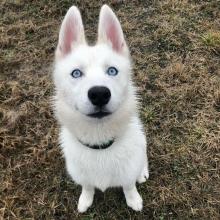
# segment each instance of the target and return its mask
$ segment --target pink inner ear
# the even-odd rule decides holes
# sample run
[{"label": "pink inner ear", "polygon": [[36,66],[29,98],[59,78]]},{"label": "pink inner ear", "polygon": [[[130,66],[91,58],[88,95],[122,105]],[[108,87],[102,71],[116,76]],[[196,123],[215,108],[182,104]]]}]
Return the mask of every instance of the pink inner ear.
[{"label": "pink inner ear", "polygon": [[112,22],[111,22],[108,27],[106,33],[107,36],[110,41],[111,41],[113,49],[117,51],[118,52],[120,52],[123,46],[123,42],[121,42],[121,38],[120,33],[119,33],[116,25]]},{"label": "pink inner ear", "polygon": [[73,41],[76,41],[76,31],[74,30],[73,23],[72,25],[69,23],[67,23],[65,27],[64,33],[64,37],[63,42],[61,47],[62,51],[64,54],[68,54],[71,50],[71,48]]}]

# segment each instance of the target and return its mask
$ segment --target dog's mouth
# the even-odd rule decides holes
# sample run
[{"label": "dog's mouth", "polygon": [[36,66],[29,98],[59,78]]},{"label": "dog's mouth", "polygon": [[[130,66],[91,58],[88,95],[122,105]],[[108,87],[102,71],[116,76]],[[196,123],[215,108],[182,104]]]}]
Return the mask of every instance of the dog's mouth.
[{"label": "dog's mouth", "polygon": [[108,112],[100,110],[100,111],[86,115],[93,118],[99,118],[100,119],[107,116],[111,114],[111,112]]}]

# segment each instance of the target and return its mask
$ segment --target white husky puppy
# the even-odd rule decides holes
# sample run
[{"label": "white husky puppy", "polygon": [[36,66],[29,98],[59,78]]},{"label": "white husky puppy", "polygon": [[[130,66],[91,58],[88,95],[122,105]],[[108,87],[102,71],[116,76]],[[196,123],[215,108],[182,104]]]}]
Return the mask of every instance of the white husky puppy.
[{"label": "white husky puppy", "polygon": [[59,39],[55,57],[54,75],[55,89],[55,110],[56,116],[61,126],[60,137],[61,144],[65,159],[68,172],[74,181],[82,186],[82,192],[79,199],[78,208],[79,212],[85,212],[92,205],[95,189],[97,188],[103,191],[109,187],[123,187],[126,200],[128,206],[137,211],[142,209],[142,199],[136,188],[136,182],[144,182],[148,175],[148,165],[146,153],[146,141],[143,128],[138,116],[137,109],[137,100],[135,97],[135,90],[131,78],[131,62],[128,48],[124,38],[120,24],[116,16],[108,6],[104,5],[100,12],[98,32],[98,40],[95,46],[89,46],[85,40],[83,24],[79,10],[74,6],[69,9],[62,23],[59,35]]}]

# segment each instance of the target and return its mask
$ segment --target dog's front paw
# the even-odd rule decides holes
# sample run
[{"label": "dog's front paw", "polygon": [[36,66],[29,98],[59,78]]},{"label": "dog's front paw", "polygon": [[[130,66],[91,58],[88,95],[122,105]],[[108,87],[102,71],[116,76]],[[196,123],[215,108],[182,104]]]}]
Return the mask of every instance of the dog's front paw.
[{"label": "dog's front paw", "polygon": [[81,213],[86,212],[88,208],[92,205],[92,200],[87,200],[84,198],[80,196],[78,204],[78,211]]},{"label": "dog's front paw", "polygon": [[126,201],[128,206],[132,208],[133,210],[137,211],[141,211],[143,207],[143,201],[140,195],[138,194],[135,198],[129,199]]},{"label": "dog's front paw", "polygon": [[88,208],[92,205],[93,201],[94,191],[92,190],[88,190],[90,191],[83,189],[78,202],[78,211],[81,213],[86,212]]},{"label": "dog's front paw", "polygon": [[127,205],[133,209],[133,210],[137,211],[141,211],[143,207],[143,201],[141,197],[136,188],[136,187],[131,188],[133,189],[125,189],[125,188],[123,189],[124,191],[125,196]]}]

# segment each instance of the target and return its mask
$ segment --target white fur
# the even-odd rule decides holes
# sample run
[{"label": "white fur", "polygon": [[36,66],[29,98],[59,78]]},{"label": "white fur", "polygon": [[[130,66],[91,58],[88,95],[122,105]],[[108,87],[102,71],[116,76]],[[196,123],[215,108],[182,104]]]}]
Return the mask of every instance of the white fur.
[{"label": "white fur", "polygon": [[[119,21],[115,15],[109,7],[104,4],[100,13],[98,41],[95,46],[88,46],[84,37],[84,30],[80,14],[77,8],[74,6],[70,8],[65,17],[61,27],[56,55],[55,66],[54,70],[55,96],[54,103],[56,116],[61,125],[60,140],[66,162],[68,172],[74,181],[82,186],[82,193],[79,199],[78,208],[79,212],[84,212],[92,205],[95,187],[103,191],[109,187],[122,187],[125,194],[127,205],[139,212],[142,208],[142,200],[135,186],[136,182],[144,182],[148,176],[148,163],[146,153],[146,141],[142,125],[138,117],[137,108],[137,101],[135,97],[135,88],[132,83],[131,78],[131,63],[128,50]],[[93,112],[95,108],[88,98],[88,90],[94,86],[105,86],[109,88],[111,92],[111,99],[105,108],[113,114],[100,119],[87,117],[87,115]],[[106,142],[114,137],[115,141],[109,148],[102,150],[91,149],[81,144],[79,140],[90,145],[99,144]],[[106,69],[111,66],[116,67],[119,71],[118,76],[110,76],[106,74]],[[80,78],[75,79],[71,76],[71,72],[76,68],[80,69],[84,75]],[[68,28],[73,29],[68,33]]]}]

